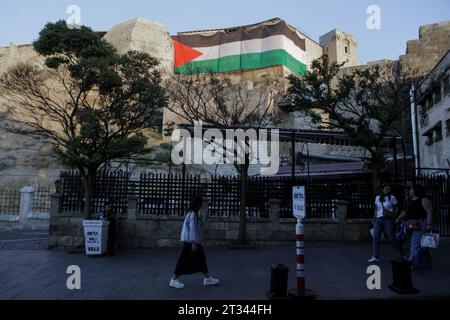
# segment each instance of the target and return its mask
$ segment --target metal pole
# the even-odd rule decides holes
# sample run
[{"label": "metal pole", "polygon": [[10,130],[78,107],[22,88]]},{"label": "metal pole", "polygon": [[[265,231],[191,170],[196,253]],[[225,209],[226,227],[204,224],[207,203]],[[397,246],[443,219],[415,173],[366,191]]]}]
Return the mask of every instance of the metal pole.
[{"label": "metal pole", "polygon": [[310,175],[310,159],[309,146],[308,142],[305,142],[307,149],[307,182],[308,184],[307,188],[309,191]]},{"label": "metal pole", "polygon": [[393,145],[393,149],[394,165],[394,180],[396,184],[397,182],[398,174],[397,157],[396,137],[393,137],[393,142],[392,140]]},{"label": "metal pole", "polygon": [[[304,226],[302,222],[302,215],[296,215],[297,220],[296,227],[296,262],[297,288],[289,292],[289,297],[292,299],[296,299],[311,300],[315,298],[315,293],[310,290],[306,290],[305,279],[305,268],[304,245]],[[305,214],[307,209],[306,204],[306,190],[304,190],[304,202],[303,204],[304,212]],[[294,207],[294,201],[293,204]]]},{"label": "metal pole", "polygon": [[304,256],[304,227],[302,223],[301,219],[297,219],[296,230],[296,247],[297,263],[296,267],[297,275],[297,292],[300,294],[304,294],[305,290],[305,279]]},{"label": "metal pole", "polygon": [[416,177],[419,174],[420,162],[419,137],[418,130],[417,107],[415,101],[415,89],[414,85],[411,86],[410,95],[410,103],[411,121],[412,125],[413,145],[414,153],[415,169],[415,173]]},{"label": "metal pole", "polygon": [[296,133],[292,132],[291,137],[291,147],[292,151],[291,158],[291,175],[292,183],[294,183],[295,179],[295,134]]},{"label": "metal pole", "polygon": [[407,175],[406,170],[407,172],[406,154],[406,150],[404,140],[402,136],[401,139],[401,143],[403,158],[403,179],[406,184]]}]

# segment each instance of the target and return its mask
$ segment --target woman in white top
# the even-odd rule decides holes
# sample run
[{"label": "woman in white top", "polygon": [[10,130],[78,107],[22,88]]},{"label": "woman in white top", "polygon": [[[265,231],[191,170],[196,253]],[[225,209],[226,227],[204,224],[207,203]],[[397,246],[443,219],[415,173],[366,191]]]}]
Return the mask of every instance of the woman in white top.
[{"label": "woman in white top", "polygon": [[401,248],[396,241],[394,223],[394,218],[398,210],[398,202],[395,196],[391,194],[391,189],[389,185],[385,185],[383,188],[381,193],[375,197],[375,213],[372,222],[374,227],[373,240],[373,255],[367,262],[380,262],[380,240],[383,230],[394,247],[399,253],[400,257],[403,257],[403,253]]},{"label": "woman in white top", "polygon": [[178,260],[174,274],[170,281],[170,287],[180,289],[185,287],[185,284],[179,280],[179,276],[186,274],[191,274],[199,272],[204,273],[203,285],[207,286],[219,284],[219,280],[209,275],[205,255],[202,244],[203,220],[200,214],[200,210],[202,206],[203,200],[201,196],[194,196],[190,207],[184,220],[181,235],[181,240],[183,243],[183,250]]}]

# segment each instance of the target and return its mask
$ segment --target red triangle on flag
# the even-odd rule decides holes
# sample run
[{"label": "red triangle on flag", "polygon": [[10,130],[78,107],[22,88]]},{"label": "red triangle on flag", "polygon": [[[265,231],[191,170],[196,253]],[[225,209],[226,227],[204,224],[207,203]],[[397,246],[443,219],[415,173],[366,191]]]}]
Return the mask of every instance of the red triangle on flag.
[{"label": "red triangle on flag", "polygon": [[178,41],[174,39],[173,38],[174,54],[174,67],[177,68],[189,62],[202,55],[202,53]]}]

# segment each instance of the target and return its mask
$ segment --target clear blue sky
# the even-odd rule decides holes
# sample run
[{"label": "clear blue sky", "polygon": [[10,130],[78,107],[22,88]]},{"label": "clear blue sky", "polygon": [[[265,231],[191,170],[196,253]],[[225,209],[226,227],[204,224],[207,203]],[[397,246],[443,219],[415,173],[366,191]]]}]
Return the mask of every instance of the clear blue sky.
[{"label": "clear blue sky", "polygon": [[[211,28],[228,27],[259,22],[266,19],[277,17],[284,19],[290,24],[298,28],[317,41],[321,35],[336,27],[357,37],[359,44],[359,57],[364,62],[385,58],[396,59],[405,52],[407,40],[418,38],[418,29],[420,25],[433,23],[450,19],[450,0],[444,0],[325,0],[166,0],[108,0],[43,0],[37,1],[15,0],[0,0],[0,46],[7,46],[11,42],[17,44],[29,43],[36,38],[39,31],[46,22],[65,19],[69,16],[65,11],[70,4],[78,5],[81,9],[81,23],[99,31],[107,30],[114,25],[136,17],[140,17],[162,23],[172,35],[177,32]],[[369,30],[366,26],[367,15],[366,8],[373,4],[381,8],[381,30]]]}]

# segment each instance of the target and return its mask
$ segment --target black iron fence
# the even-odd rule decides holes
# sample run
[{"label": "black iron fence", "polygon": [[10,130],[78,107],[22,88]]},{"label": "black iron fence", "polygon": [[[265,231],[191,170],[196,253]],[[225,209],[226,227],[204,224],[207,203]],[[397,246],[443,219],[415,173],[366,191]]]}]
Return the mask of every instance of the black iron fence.
[{"label": "black iron fence", "polygon": [[[125,173],[115,173],[101,172],[96,176],[93,201],[95,214],[99,214],[107,201],[111,201],[118,214],[126,214],[129,197],[135,197],[137,201],[137,214],[142,215],[171,215],[184,216],[193,194],[200,193],[209,199],[209,215],[214,216],[238,216],[240,211],[241,181],[238,177],[216,176],[203,182],[199,176],[190,175],[142,174],[134,181]],[[336,179],[328,178],[297,178],[293,180],[289,177],[249,177],[246,192],[247,199],[246,212],[249,217],[268,217],[269,199],[281,199],[281,217],[292,217],[292,185],[304,185],[306,190],[306,206],[308,218],[336,218],[336,201],[343,200],[348,202],[347,217],[351,219],[364,218],[372,218],[374,213],[374,197],[370,174]],[[449,204],[449,179],[446,175],[436,176],[422,175],[409,179],[413,183],[424,185],[434,205],[436,228],[442,235],[450,235]],[[62,198],[62,212],[81,212],[84,206],[84,190],[82,178],[76,171],[61,172],[59,187]],[[405,181],[392,181],[386,180],[391,183],[393,193],[399,200],[401,207],[405,201]]]},{"label": "black iron fence", "polygon": [[20,206],[20,192],[19,190],[11,189],[0,189],[0,214],[11,215],[17,215],[19,214]]},{"label": "black iron fence", "polygon": [[[207,181],[202,181],[200,176],[191,175],[141,174],[139,179],[133,180],[123,173],[110,174],[102,171],[96,178],[93,193],[94,214],[98,214],[102,211],[106,202],[111,201],[118,213],[126,213],[128,200],[131,195],[137,199],[137,213],[143,215],[184,215],[194,194],[200,193],[209,199],[209,215],[214,216],[238,216],[240,211],[240,200],[242,191],[241,180],[237,177],[215,176]],[[300,179],[293,180],[287,177],[270,178],[266,177],[249,177],[246,189],[247,203],[246,207],[247,217],[261,217],[268,216],[269,199],[281,199],[281,217],[292,217],[292,185],[304,185],[307,193],[306,204],[309,217],[320,218],[334,218],[336,201],[352,196],[355,202],[361,200],[365,203],[365,198],[361,195],[366,191],[358,186],[350,190],[351,185],[346,182],[340,182],[330,179]],[[75,171],[68,171],[61,173],[58,190],[62,196],[62,212],[79,212],[83,211],[85,201],[83,181],[80,175]],[[355,204],[354,208],[361,208],[361,204]],[[367,214],[359,212],[359,216],[363,217]]]},{"label": "black iron fence", "polygon": [[49,212],[51,204],[50,201],[50,197],[51,191],[49,187],[39,186],[34,188],[33,198],[32,203],[31,211],[34,212]]},{"label": "black iron fence", "polygon": [[190,204],[190,200],[194,194],[202,192],[202,186],[199,176],[189,175],[184,177],[180,175],[148,174],[142,174],[139,181],[135,181],[133,185],[130,189],[131,193],[137,196],[137,206],[138,214],[149,215],[147,214],[160,215],[172,215],[183,216]]},{"label": "black iron fence", "polygon": [[[104,171],[98,173],[95,179],[95,183],[93,193],[93,201],[94,215],[100,214],[104,209],[106,202],[110,201],[114,204],[113,207],[117,214],[126,214],[129,193],[129,186],[133,185],[129,182],[129,177],[126,173],[116,172],[112,173]],[[62,212],[82,212],[84,208],[85,204],[84,188],[83,179],[77,170],[61,171],[60,178],[57,182],[57,190],[62,196]]]}]

